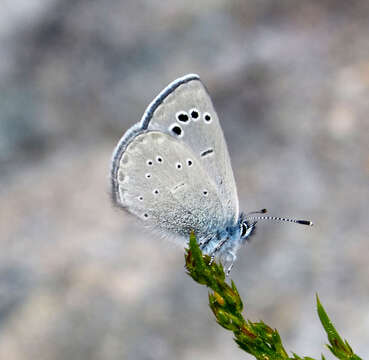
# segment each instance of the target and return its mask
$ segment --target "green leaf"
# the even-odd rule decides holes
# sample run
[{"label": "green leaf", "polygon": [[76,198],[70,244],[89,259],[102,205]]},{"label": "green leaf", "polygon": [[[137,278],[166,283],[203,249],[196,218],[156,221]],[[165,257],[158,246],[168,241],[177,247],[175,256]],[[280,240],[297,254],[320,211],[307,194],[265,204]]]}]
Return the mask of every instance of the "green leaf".
[{"label": "green leaf", "polygon": [[341,338],[330,319],[327,314],[319,299],[318,295],[316,295],[317,307],[317,312],[324,329],[327,334],[330,345],[326,345],[332,353],[334,355],[339,359],[346,360],[361,360],[360,357],[353,353],[352,349],[346,340],[344,342]]}]

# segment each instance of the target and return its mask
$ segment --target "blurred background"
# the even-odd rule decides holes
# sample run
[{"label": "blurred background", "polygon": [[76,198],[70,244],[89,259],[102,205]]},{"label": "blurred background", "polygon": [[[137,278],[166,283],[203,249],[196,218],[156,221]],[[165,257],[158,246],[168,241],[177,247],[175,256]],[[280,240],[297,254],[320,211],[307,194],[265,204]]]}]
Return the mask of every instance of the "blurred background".
[{"label": "blurred background", "polygon": [[220,118],[229,147],[242,209],[249,211],[266,207],[274,215],[312,219],[316,225],[312,228],[288,224],[261,223],[251,242],[240,251],[232,275],[246,303],[245,315],[254,321],[262,320],[279,330],[287,350],[303,355],[319,357],[326,339],[315,311],[316,291],[338,329],[361,357],[369,358],[369,225],[368,212],[369,190],[369,31],[369,2],[365,0],[266,1],[214,0],[181,1],[119,0],[92,1],[80,0],[2,0],[0,29],[0,358],[9,360],[50,359],[248,359],[233,343],[231,334],[217,326],[207,304],[207,292],[185,275],[183,249],[143,231],[141,224],[111,206],[109,195],[110,154],[124,131],[140,119],[147,105],[171,80],[190,72],[198,73],[209,90]]}]

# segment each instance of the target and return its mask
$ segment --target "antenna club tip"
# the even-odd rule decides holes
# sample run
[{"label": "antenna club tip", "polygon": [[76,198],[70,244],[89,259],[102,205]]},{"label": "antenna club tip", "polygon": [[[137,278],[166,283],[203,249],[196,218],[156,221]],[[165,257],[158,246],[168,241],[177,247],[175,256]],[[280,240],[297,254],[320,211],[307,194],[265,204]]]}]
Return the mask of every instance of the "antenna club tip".
[{"label": "antenna club tip", "polygon": [[262,214],[267,213],[267,209],[265,208],[263,209],[262,210],[261,208],[260,213],[264,213]]},{"label": "antenna club tip", "polygon": [[315,225],[313,223],[313,222],[306,220],[297,220],[297,223],[304,225],[311,226]]}]

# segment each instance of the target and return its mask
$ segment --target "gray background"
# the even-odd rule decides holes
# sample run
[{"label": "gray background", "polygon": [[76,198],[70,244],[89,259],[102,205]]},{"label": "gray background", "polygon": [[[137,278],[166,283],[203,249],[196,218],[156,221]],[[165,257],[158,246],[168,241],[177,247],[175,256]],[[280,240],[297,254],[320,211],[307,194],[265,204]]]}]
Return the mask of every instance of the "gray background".
[{"label": "gray background", "polygon": [[139,120],[147,105],[160,90],[175,78],[190,72],[198,73],[210,91],[227,139],[239,192],[241,208],[248,211],[266,207],[275,215],[300,217],[313,220],[316,225],[312,228],[288,224],[261,223],[251,243],[241,250],[232,275],[246,303],[246,316],[253,320],[261,319],[279,330],[287,350],[318,357],[326,340],[316,315],[314,295],[318,293],[339,330],[362,358],[369,358],[369,295],[368,244],[369,156],[368,136],[369,90],[369,1],[320,1],[212,0],[183,1],[115,0],[96,1],[76,0],[3,0],[0,18],[0,242],[0,358],[11,360],[36,359],[250,359],[236,347],[230,334],[217,326],[207,306],[207,292],[186,276],[183,267],[183,249],[143,231],[141,225],[110,205],[108,193],[108,176],[111,152],[125,130]]}]

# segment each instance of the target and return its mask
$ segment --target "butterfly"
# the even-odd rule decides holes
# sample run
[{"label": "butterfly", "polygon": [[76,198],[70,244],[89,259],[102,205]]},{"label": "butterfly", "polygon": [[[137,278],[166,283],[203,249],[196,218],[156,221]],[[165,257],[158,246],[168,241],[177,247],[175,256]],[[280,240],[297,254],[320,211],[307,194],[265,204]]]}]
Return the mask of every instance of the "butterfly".
[{"label": "butterfly", "polygon": [[177,237],[187,241],[191,232],[195,234],[202,251],[211,256],[211,262],[216,257],[226,264],[228,274],[235,261],[237,251],[254,232],[257,221],[266,219],[288,221],[306,225],[312,225],[311,221],[280,218],[270,216],[254,215],[266,213],[265,209],[245,214],[239,211],[238,195],[226,142],[219,121],[218,117],[206,88],[197,74],[188,74],[170,83],[151,103],[146,110],[140,122],[131,127],[119,141],[113,153],[111,171],[111,195],[115,204],[138,217],[148,226],[170,236]]}]

